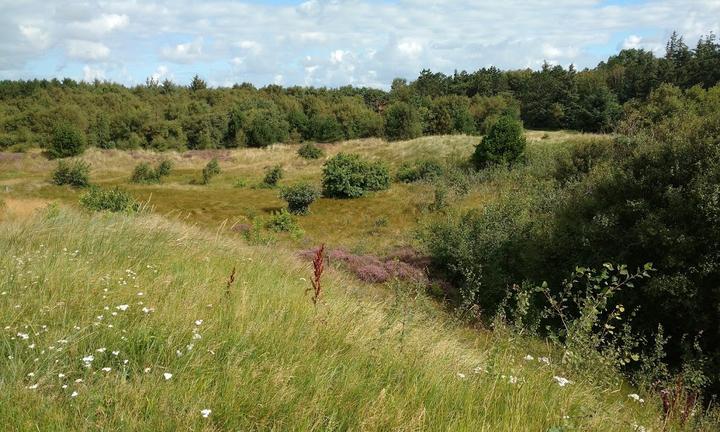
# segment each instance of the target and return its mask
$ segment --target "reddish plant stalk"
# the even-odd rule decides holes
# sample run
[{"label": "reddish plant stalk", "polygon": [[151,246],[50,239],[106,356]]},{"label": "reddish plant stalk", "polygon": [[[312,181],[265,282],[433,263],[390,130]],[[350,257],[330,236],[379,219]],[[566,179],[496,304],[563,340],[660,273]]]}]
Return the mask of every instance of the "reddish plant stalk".
[{"label": "reddish plant stalk", "polygon": [[317,305],[322,292],[321,278],[324,271],[324,250],[325,246],[323,243],[318,249],[315,254],[313,260],[313,265],[314,273],[312,281],[311,279],[312,288],[307,290],[313,292],[312,299],[314,305]]}]

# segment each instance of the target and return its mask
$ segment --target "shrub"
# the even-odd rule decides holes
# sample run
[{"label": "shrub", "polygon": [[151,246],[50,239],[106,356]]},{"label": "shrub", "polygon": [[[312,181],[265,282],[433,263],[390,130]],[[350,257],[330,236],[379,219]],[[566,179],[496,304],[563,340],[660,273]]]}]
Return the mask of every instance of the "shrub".
[{"label": "shrub", "polygon": [[312,143],[306,143],[298,149],[298,155],[305,159],[318,159],[324,156],[324,151],[318,146]]},{"label": "shrub", "polygon": [[85,135],[77,128],[70,124],[64,123],[57,126],[53,131],[50,146],[48,149],[48,154],[52,159],[78,156],[84,152],[86,145]]},{"label": "shrub", "polygon": [[132,175],[131,180],[134,183],[150,183],[156,181],[155,170],[146,162],[142,162],[135,167]]},{"label": "shrub", "polygon": [[444,171],[443,167],[439,162],[429,159],[417,161],[413,164],[409,163],[404,163],[399,169],[396,175],[397,180],[402,182],[409,183],[424,180],[430,180],[442,176]]},{"label": "shrub", "polygon": [[339,153],[327,162],[323,168],[323,194],[328,197],[347,198],[357,198],[369,191],[376,191],[388,189],[390,185],[390,177],[387,167],[381,163],[371,162],[361,159],[359,155],[353,154]]},{"label": "shrub", "polygon": [[81,196],[80,201],[81,206],[89,210],[96,211],[125,212],[136,212],[141,208],[138,202],[127,192],[119,188],[109,189],[103,189],[96,186],[91,186],[90,190]]},{"label": "shrub", "polygon": [[209,184],[210,180],[216,175],[220,174],[221,170],[217,158],[213,158],[202,170],[202,184]]},{"label": "shrub", "polygon": [[524,152],[526,143],[521,122],[508,116],[504,116],[499,119],[491,128],[489,132],[476,147],[473,157],[473,163],[478,170],[494,164],[511,164],[517,161],[521,157]]},{"label": "shrub", "polygon": [[345,138],[341,124],[337,120],[334,115],[316,115],[310,119],[308,126],[308,132],[311,138],[319,142],[332,142],[339,141]]},{"label": "shrub", "polygon": [[307,214],[310,206],[319,196],[318,190],[314,187],[306,183],[300,183],[283,189],[280,194],[280,198],[284,200],[288,203],[288,210],[294,214]]},{"label": "shrub", "polygon": [[171,171],[173,165],[171,161],[167,160],[162,160],[159,164],[156,169],[156,173],[159,178],[161,178],[169,175]]},{"label": "shrub", "polygon": [[266,224],[266,228],[267,228],[275,232],[295,232],[299,230],[295,220],[292,214],[285,209],[280,209],[282,210],[274,212]]},{"label": "shrub", "polygon": [[134,170],[131,180],[134,183],[157,183],[165,176],[169,175],[172,165],[171,161],[163,160],[154,170],[149,163],[143,162],[137,165]]},{"label": "shrub", "polygon": [[62,160],[60,160],[56,169],[53,174],[52,182],[57,185],[69,185],[73,187],[85,187],[89,186],[89,175],[90,165],[86,162],[82,160],[76,160],[69,162]]},{"label": "shrub", "polygon": [[412,106],[404,102],[395,102],[386,109],[385,114],[385,131],[386,137],[390,140],[399,140],[416,138],[422,134],[422,126],[419,115]]},{"label": "shrub", "polygon": [[267,169],[263,180],[263,184],[270,187],[275,187],[282,178],[284,174],[283,169],[281,165],[276,165]]}]

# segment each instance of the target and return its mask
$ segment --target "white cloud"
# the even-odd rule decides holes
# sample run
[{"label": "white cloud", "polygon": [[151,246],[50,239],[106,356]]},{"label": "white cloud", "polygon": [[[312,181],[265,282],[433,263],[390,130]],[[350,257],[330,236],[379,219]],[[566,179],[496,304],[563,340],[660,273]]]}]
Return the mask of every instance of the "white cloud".
[{"label": "white cloud", "polygon": [[342,50],[336,50],[330,53],[330,62],[333,64],[337,64],[342,63],[345,52]]},{"label": "white cloud", "polygon": [[118,29],[121,29],[127,26],[129,22],[129,16],[122,14],[101,14],[100,16],[86,21],[76,22],[72,23],[70,27],[86,36],[91,35],[98,36],[106,34]]},{"label": "white cloud", "polygon": [[642,41],[642,37],[635,35],[630,35],[623,41],[622,46],[623,49],[635,49],[639,48]]},{"label": "white cloud", "polygon": [[423,46],[419,42],[410,40],[411,41],[406,41],[400,42],[397,46],[398,51],[403,54],[409,57],[417,57],[423,50]]},{"label": "white cloud", "polygon": [[97,79],[101,81],[105,79],[105,73],[104,69],[92,67],[86,64],[83,68],[83,80],[87,82],[92,82]]},{"label": "white cloud", "polygon": [[199,60],[203,53],[203,38],[199,38],[191,42],[176,45],[173,47],[166,47],[162,49],[161,53],[164,58],[168,60],[180,63],[191,63]]},{"label": "white cloud", "polygon": [[49,44],[50,38],[48,33],[37,27],[30,25],[23,25],[19,25],[19,29],[21,33],[33,46],[37,48],[42,49],[46,48]]},{"label": "white cloud", "polygon": [[69,40],[67,46],[67,52],[69,57],[75,59],[86,61],[97,61],[105,59],[109,56],[110,50],[108,47],[101,43],[82,40]]}]

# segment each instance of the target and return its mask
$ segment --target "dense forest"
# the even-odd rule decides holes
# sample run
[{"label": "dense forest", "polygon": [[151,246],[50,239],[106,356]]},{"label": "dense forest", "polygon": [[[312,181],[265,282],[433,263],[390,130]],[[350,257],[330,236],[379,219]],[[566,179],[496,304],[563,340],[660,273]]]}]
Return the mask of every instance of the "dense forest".
[{"label": "dense forest", "polygon": [[342,87],[337,89],[269,86],[258,89],[247,83],[227,88],[211,88],[197,75],[187,88],[167,80],[160,82],[150,79],[143,85],[128,88],[118,84],[97,81],[90,83],[65,80],[0,81],[0,149],[14,151],[37,146],[44,147],[57,135],[70,137],[81,146],[89,145],[102,148],[176,150],[267,146],[272,143],[308,141],[327,142],[366,137],[383,137],[393,140],[436,134],[484,134],[497,118],[507,115],[521,119],[528,129],[568,129],[597,132],[613,131],[627,106],[642,102],[664,82],[686,90],[696,85],[707,89],[720,81],[720,47],[714,34],[702,37],[692,49],[676,34],[672,35],[663,58],[643,49],[625,49],[594,68],[582,70],[546,64],[539,70],[503,71],[493,67],[450,75],[423,70],[414,82],[396,78],[389,91],[367,88]]}]

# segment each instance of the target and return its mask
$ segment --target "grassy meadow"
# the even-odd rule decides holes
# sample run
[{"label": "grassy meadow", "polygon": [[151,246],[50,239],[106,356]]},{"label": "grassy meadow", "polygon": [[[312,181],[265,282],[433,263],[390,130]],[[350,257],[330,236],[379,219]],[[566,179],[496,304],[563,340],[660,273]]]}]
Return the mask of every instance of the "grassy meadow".
[{"label": "grassy meadow", "polygon": [[[371,159],[386,161],[393,173],[402,163],[427,158],[455,161],[466,160],[479,140],[473,136],[454,135],[422,138],[391,143],[378,139],[355,140],[332,144],[320,145],[326,152],[325,158],[307,161],[297,155],[298,145],[279,144],[262,149],[251,149],[157,153],[145,151],[90,150],[81,158],[91,164],[91,181],[101,186],[121,186],[152,207],[155,213],[213,230],[227,230],[238,224],[249,223],[255,217],[267,217],[286,205],[278,196],[278,190],[259,187],[266,168],[281,164],[285,172],[280,186],[305,181],[319,185],[324,162],[339,152],[358,153]],[[383,253],[413,241],[412,231],[428,213],[428,207],[433,201],[434,188],[421,182],[412,184],[394,183],[390,190],[377,192],[357,200],[321,198],[312,205],[310,215],[299,217],[299,224],[305,234],[299,243],[306,245],[325,243],[332,246],[343,246],[357,251]],[[53,202],[75,205],[82,191],[52,184],[48,178],[56,164],[37,151],[24,154],[10,154],[0,158],[0,189],[9,206],[24,214],[27,209]],[[548,156],[561,149],[568,138],[587,139],[603,136],[566,132],[529,132],[529,155],[534,159],[533,168],[554,162]],[[134,166],[141,162],[155,163],[162,159],[170,159],[174,165],[173,173],[160,184],[134,184],[129,181]],[[476,206],[513,182],[506,178],[503,183],[483,182],[474,185],[470,193],[453,203],[454,208]],[[223,172],[208,185],[191,184],[199,179],[202,168],[213,156],[218,158]]]},{"label": "grassy meadow", "polygon": [[[547,343],[498,326],[491,331],[462,324],[420,289],[400,284],[368,285],[332,266],[325,272],[321,302],[314,307],[306,291],[312,274],[310,263],[297,258],[297,249],[320,244],[382,254],[398,246],[412,245],[414,227],[435,215],[427,209],[434,196],[430,184],[393,184],[389,190],[354,200],[319,199],[298,221],[305,234],[300,240],[282,236],[273,245],[250,245],[232,227],[283,207],[275,189],[256,188],[266,167],[282,163],[286,173],[281,185],[306,180],[319,183],[323,160],[307,161],[296,156],[297,146],[280,145],[267,148],[163,154],[91,150],[82,157],[92,165],[91,182],[105,186],[121,185],[153,209],[137,215],[86,213],[77,209],[78,190],[51,185],[48,178],[55,164],[36,152],[0,155],[0,249],[0,327],[0,417],[6,430],[283,430],[622,431],[689,430],[689,426],[663,420],[660,400],[621,384],[610,387],[568,374],[561,362],[562,354]],[[430,156],[442,159],[467,159],[478,137],[446,136],[391,143],[370,139],[322,146],[329,157],[342,150],[386,161],[394,170],[404,161]],[[569,140],[589,138],[567,133],[529,132],[528,164],[519,170],[542,172]],[[518,186],[517,170],[495,173],[474,183],[469,193],[452,202],[452,209],[476,206]],[[166,156],[176,164],[171,176],[158,185],[129,184],[132,168],[141,161],[157,161]],[[223,173],[206,186],[190,184],[211,157],[219,158]]]}]

